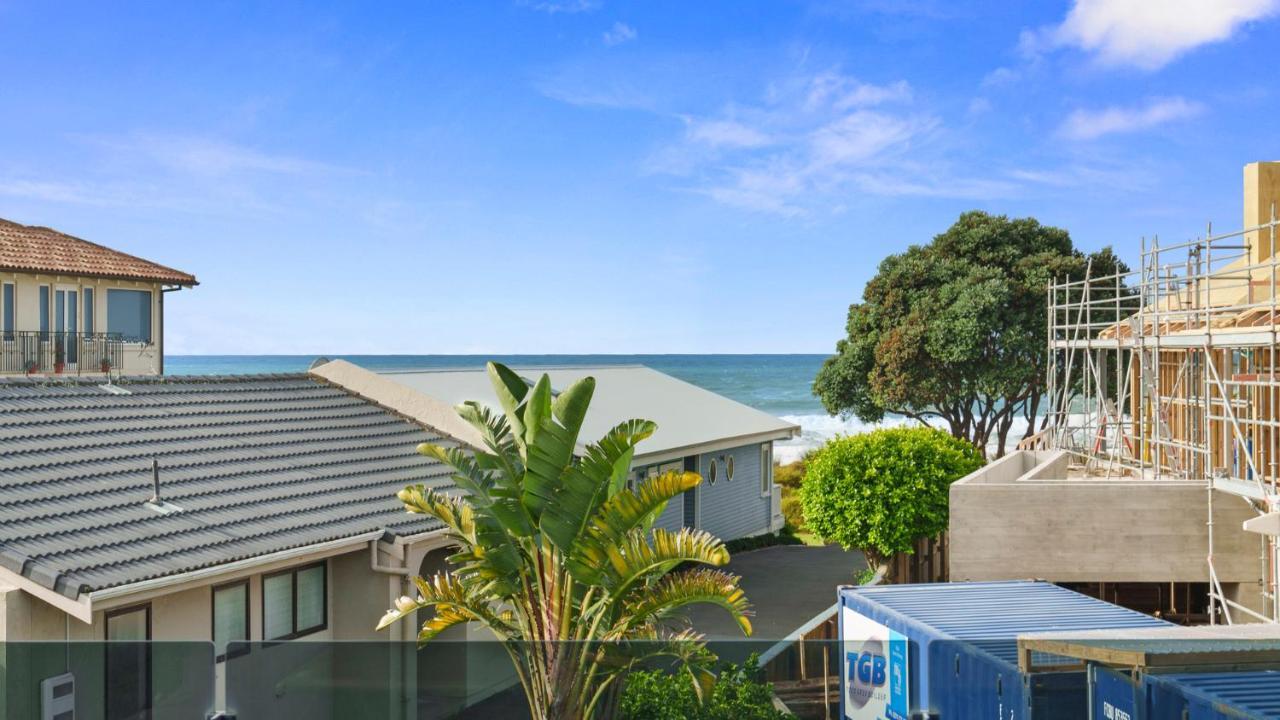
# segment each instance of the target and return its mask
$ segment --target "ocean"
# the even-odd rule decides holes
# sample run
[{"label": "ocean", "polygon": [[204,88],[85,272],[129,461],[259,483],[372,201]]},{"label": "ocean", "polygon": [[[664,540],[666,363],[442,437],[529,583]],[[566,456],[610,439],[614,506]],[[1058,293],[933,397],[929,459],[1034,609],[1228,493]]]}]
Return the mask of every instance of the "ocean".
[{"label": "ocean", "polygon": [[[800,438],[778,444],[775,455],[780,462],[789,462],[838,434],[848,434],[868,429],[868,425],[855,419],[829,416],[811,390],[813,379],[827,356],[816,354],[790,355],[715,355],[499,355],[495,356],[431,355],[366,355],[336,356],[372,370],[482,367],[487,360],[494,360],[511,365],[601,365],[640,364],[668,374],[799,425],[802,430]],[[316,356],[286,355],[197,356],[189,355],[168,355],[165,360],[166,375],[193,375],[303,372]],[[903,422],[888,419],[887,424]]]}]

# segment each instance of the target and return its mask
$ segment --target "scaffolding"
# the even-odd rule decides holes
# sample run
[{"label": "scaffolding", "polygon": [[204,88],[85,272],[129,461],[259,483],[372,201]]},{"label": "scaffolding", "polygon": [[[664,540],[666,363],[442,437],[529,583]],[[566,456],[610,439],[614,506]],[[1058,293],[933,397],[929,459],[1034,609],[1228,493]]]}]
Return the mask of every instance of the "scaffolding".
[{"label": "scaffolding", "polygon": [[[1278,222],[1273,207],[1270,222],[1217,236],[1210,225],[1202,237],[1169,246],[1143,240],[1140,269],[1100,276],[1090,265],[1083,278],[1053,281],[1047,291],[1049,339],[1048,408],[1044,430],[1033,437],[1038,444],[1068,452],[1074,473],[1107,478],[1204,481],[1207,489],[1209,602],[1212,621],[1280,621],[1280,538],[1269,528],[1280,526],[1280,307],[1280,260],[1275,253]],[[1242,528],[1214,528],[1213,503],[1246,501],[1260,517],[1261,613],[1224,594],[1213,564],[1214,533],[1245,532]]]}]

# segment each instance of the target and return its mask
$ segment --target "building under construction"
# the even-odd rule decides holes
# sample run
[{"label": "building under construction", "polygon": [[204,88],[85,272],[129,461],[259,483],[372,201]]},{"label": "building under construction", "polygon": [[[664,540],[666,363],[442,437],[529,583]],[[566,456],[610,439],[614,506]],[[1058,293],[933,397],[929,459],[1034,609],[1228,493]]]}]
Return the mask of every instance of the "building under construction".
[{"label": "building under construction", "polygon": [[1280,163],[1253,163],[1244,170],[1244,220],[1242,229],[1219,233],[1207,226],[1199,237],[1185,242],[1143,241],[1140,266],[1131,272],[1058,279],[1047,290],[1049,410],[1042,429],[1013,453],[955,484],[952,489],[951,570],[953,579],[1045,578],[1184,622],[1280,622],[1280,301],[1280,258],[1275,251],[1280,240]]}]

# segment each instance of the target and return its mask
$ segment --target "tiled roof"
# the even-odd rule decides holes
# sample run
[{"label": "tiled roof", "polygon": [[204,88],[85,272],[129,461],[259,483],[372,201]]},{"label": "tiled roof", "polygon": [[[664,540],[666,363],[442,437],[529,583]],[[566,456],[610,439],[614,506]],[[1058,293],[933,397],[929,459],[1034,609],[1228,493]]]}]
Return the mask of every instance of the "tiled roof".
[{"label": "tiled roof", "polygon": [[[436,522],[405,513],[394,493],[410,482],[451,488],[448,468],[415,452],[423,441],[453,444],[374,404],[305,375],[260,376],[132,378],[117,382],[129,394],[116,394],[89,380],[0,379],[0,565],[74,599],[78,594],[382,530],[397,536],[439,528]],[[151,459],[159,461],[162,500],[181,509],[164,515],[147,504],[152,494]]]},{"label": "tiled roof", "polygon": [[130,255],[44,227],[23,225],[0,218],[0,270],[67,274],[72,275],[140,280],[187,286],[197,285],[197,280],[193,275]]}]

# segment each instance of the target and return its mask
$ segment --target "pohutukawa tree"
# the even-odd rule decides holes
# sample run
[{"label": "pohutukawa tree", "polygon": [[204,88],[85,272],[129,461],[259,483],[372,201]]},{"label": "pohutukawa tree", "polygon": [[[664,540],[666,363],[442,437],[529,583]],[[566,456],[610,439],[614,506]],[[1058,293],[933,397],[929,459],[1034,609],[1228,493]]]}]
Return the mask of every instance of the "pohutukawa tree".
[{"label": "pohutukawa tree", "polygon": [[[1034,433],[1047,386],[1047,285],[1054,278],[1106,277],[1129,269],[1107,248],[1087,256],[1076,250],[1066,230],[1043,225],[1031,218],[1013,219],[971,210],[926,245],[913,245],[902,253],[886,257],[864,289],[862,301],[849,306],[845,336],[815,378],[813,390],[832,414],[852,414],[867,422],[877,422],[890,413],[938,425],[984,452],[990,444],[1003,456],[1012,429],[1021,424],[1024,438]],[[1107,303],[1098,303],[1093,321],[1115,320]],[[1095,289],[1093,298],[1114,298],[1116,288],[1104,282]]]},{"label": "pohutukawa tree", "polygon": [[[418,450],[453,467],[456,484],[466,493],[446,494],[416,484],[397,494],[409,512],[438,518],[461,549],[447,560],[451,569],[428,579],[415,578],[417,597],[402,597],[378,624],[379,630],[424,608],[434,608],[434,616],[423,623],[417,640],[423,645],[451,626],[474,621],[490,629],[510,654],[534,718],[550,720],[589,718],[607,715],[626,674],[639,663],[660,655],[675,659],[701,695],[713,687],[712,654],[681,614],[682,607],[705,602],[725,608],[749,636],[749,606],[735,576],[706,566],[723,566],[730,558],[722,542],[704,531],[686,528],[674,533],[652,526],[668,501],[702,481],[697,473],[674,472],[647,479],[631,490],[627,482],[636,445],[655,431],[654,422],[633,419],[618,425],[576,457],[575,448],[596,382],[586,377],[554,396],[546,374],[532,387],[507,367],[490,362],[487,369],[504,413],[496,414],[474,401],[458,406],[458,413],[483,436],[485,449],[467,450],[424,444]],[[694,569],[675,570],[688,562]]]}]

